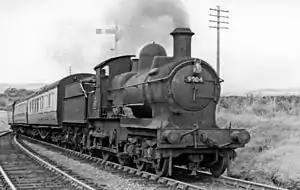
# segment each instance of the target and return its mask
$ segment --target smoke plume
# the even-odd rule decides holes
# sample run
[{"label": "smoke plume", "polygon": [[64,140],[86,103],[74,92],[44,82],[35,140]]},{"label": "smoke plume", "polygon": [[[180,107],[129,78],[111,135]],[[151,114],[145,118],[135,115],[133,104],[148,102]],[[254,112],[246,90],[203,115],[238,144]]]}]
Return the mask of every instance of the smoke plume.
[{"label": "smoke plume", "polygon": [[[47,49],[47,53],[52,59],[56,63],[67,73],[67,67],[71,64],[73,72],[90,72],[94,66],[109,57],[113,55],[111,48],[113,48],[112,37],[108,35],[96,35],[95,28],[108,28],[113,26],[117,20],[119,31],[117,35],[118,39],[118,54],[135,54],[144,45],[153,41],[162,44],[168,51],[172,44],[172,39],[169,33],[176,27],[189,27],[188,15],[183,4],[180,0],[113,0],[114,4],[104,12],[101,18],[104,18],[104,23],[98,23],[96,13],[92,13],[90,17],[86,18],[78,18],[70,20],[63,20],[55,26],[55,34],[51,44]],[[102,26],[105,22],[106,26]]]},{"label": "smoke plume", "polygon": [[161,44],[166,48],[169,48],[172,43],[172,39],[169,34],[174,28],[179,27],[189,27],[189,21],[188,14],[181,0],[120,0],[114,7],[106,16],[106,20],[108,24],[113,24],[117,23],[119,28],[118,39],[119,37],[119,42],[118,51],[121,53],[135,53],[143,45],[150,42],[154,41]]}]

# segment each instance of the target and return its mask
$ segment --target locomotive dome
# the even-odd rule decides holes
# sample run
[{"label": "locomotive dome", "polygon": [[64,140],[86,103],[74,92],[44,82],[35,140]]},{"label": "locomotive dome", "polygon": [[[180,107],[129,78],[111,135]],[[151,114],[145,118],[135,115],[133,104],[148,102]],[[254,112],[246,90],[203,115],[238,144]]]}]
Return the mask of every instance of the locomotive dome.
[{"label": "locomotive dome", "polygon": [[160,45],[154,42],[152,43],[147,45],[142,48],[139,55],[139,58],[147,57],[150,56],[148,57],[161,56],[165,56],[167,55],[165,49]]}]

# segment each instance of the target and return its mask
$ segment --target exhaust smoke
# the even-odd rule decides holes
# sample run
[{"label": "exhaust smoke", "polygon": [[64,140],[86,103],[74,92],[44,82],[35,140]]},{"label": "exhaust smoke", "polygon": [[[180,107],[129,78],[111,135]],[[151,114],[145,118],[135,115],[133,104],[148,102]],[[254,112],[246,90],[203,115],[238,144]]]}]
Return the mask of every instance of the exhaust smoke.
[{"label": "exhaust smoke", "polygon": [[134,53],[142,46],[153,41],[159,43],[165,47],[170,48],[172,44],[172,38],[170,38],[168,34],[175,28],[180,27],[189,27],[189,19],[188,14],[181,0],[151,0],[153,1],[145,0],[118,0],[116,3],[106,16],[106,23],[112,25],[117,23],[119,28],[118,37],[119,40],[118,45],[118,53]]}]

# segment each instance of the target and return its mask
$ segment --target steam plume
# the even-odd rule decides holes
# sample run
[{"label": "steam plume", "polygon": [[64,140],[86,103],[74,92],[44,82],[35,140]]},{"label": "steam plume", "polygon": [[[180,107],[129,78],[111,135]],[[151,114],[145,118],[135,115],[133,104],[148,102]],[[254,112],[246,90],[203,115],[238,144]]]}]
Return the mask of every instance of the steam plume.
[{"label": "steam plume", "polygon": [[168,35],[174,28],[179,27],[189,27],[189,21],[188,14],[181,0],[120,0],[116,5],[109,13],[106,17],[107,19],[107,23],[112,24],[117,23],[120,29],[118,36],[120,41],[119,42],[119,47],[118,51],[122,53],[135,53],[139,47],[143,45],[152,41],[155,41],[159,43],[168,48],[172,43],[172,38]]}]

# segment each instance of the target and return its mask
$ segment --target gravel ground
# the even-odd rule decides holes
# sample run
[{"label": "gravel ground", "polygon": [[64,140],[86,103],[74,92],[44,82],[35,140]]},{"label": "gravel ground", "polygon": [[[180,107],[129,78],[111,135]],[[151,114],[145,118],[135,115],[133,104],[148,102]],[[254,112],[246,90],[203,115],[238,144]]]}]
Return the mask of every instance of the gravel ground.
[{"label": "gravel ground", "polygon": [[[80,162],[77,160],[68,157],[59,152],[54,152],[45,148],[41,145],[33,144],[29,142],[25,141],[25,145],[26,144],[39,153],[47,157],[60,164],[64,167],[71,170],[75,173],[85,178],[89,179],[93,182],[99,185],[107,186],[107,189],[114,190],[121,189],[119,190],[124,190],[128,189],[133,190],[144,190],[165,189],[171,189],[163,185],[156,184],[152,181],[134,176],[130,176],[124,172],[118,171],[114,171],[110,168],[106,169],[100,168],[91,164]],[[106,171],[110,169],[112,171]]]}]

